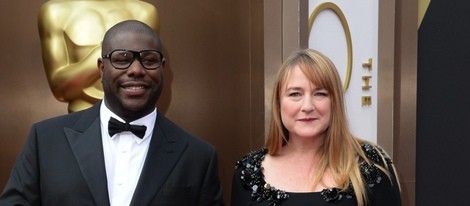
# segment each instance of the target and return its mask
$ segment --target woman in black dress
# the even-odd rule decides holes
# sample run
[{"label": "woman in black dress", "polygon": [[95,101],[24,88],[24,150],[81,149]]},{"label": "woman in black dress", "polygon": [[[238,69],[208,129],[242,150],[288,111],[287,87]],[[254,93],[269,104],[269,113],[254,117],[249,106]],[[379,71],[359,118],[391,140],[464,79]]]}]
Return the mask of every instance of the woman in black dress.
[{"label": "woman in black dress", "polygon": [[349,129],[344,108],[342,84],[334,64],[325,56],[319,52],[311,49],[306,49],[295,53],[288,58],[281,67],[274,86],[272,106],[271,123],[265,147],[248,154],[236,163],[232,186],[231,206],[257,205],[306,206],[326,205],[377,206],[400,206],[400,189],[395,170],[390,157],[379,146],[360,139],[353,136]]}]

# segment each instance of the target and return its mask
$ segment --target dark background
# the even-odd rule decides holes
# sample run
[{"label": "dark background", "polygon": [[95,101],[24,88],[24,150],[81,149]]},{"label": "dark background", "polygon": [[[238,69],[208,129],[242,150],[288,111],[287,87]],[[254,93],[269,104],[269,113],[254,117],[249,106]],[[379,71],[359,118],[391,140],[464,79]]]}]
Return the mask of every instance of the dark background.
[{"label": "dark background", "polygon": [[418,35],[418,71],[417,94],[417,139],[416,200],[418,206],[457,206],[470,205],[468,198],[470,190],[468,186],[470,182],[468,168],[470,152],[470,100],[470,1],[462,0],[454,1],[432,0],[420,27]]}]

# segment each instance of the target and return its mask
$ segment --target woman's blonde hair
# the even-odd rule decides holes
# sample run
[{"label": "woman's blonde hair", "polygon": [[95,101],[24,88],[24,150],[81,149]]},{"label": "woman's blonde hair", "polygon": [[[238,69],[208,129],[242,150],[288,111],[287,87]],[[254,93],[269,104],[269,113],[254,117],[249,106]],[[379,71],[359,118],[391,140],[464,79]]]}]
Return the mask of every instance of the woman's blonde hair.
[{"label": "woman's blonde hair", "polygon": [[329,95],[331,102],[331,111],[330,124],[326,132],[324,143],[321,147],[320,152],[320,161],[318,169],[313,177],[312,187],[320,183],[326,170],[330,170],[334,181],[338,184],[338,188],[346,191],[351,183],[359,206],[364,206],[367,200],[366,188],[359,169],[359,158],[368,161],[361,147],[362,141],[356,138],[351,134],[347,120],[343,96],[343,89],[340,77],[335,66],[330,59],[318,51],[310,49],[306,49],[293,53],[283,64],[278,73],[273,90],[271,121],[266,144],[270,155],[277,155],[283,146],[288,143],[289,135],[281,120],[280,105],[280,95],[285,90],[286,82],[294,67],[298,66],[301,70],[312,83],[318,87],[326,89]]}]

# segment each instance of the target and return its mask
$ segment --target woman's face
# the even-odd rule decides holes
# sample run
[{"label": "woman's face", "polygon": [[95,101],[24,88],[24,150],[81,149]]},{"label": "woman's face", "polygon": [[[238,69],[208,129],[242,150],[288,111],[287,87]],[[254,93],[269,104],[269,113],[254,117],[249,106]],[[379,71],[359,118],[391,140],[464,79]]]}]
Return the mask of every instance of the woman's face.
[{"label": "woman's face", "polygon": [[330,96],[326,89],[317,87],[308,79],[298,66],[295,66],[292,70],[290,75],[286,82],[280,95],[280,111],[283,124],[289,132],[289,138],[313,138],[322,137],[329,126],[330,120],[331,103]]}]

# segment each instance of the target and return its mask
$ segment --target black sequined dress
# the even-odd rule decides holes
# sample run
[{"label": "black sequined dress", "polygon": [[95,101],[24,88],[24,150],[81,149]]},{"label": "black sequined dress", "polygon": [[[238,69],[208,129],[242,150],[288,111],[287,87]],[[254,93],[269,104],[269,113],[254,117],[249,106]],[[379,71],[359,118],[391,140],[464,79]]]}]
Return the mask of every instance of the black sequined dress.
[{"label": "black sequined dress", "polygon": [[[251,152],[236,163],[235,168],[235,172],[232,183],[231,206],[331,206],[357,206],[352,184],[347,191],[341,191],[336,188],[329,188],[319,192],[314,192],[296,193],[283,191],[272,187],[264,181],[261,164],[264,159],[268,149],[264,148],[259,150]],[[360,170],[364,180],[368,187],[369,206],[400,206],[400,196],[398,184],[393,169],[393,165],[391,159],[383,152],[381,148],[373,146],[369,144],[363,144],[362,148],[369,159],[373,164],[369,164],[364,161],[360,163]],[[381,170],[374,165],[376,164],[382,166],[390,171],[391,179]]]}]

